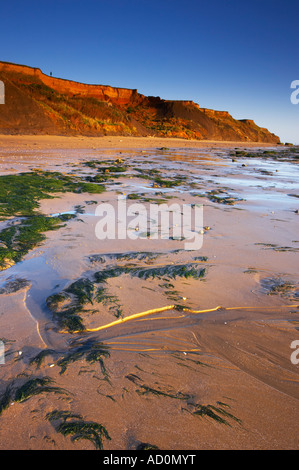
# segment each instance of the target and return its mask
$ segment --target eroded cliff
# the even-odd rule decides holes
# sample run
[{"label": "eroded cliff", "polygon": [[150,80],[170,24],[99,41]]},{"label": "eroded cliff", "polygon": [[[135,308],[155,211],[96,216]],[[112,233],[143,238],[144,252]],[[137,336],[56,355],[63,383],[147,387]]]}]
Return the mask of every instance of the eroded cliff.
[{"label": "eroded cliff", "polygon": [[38,68],[4,62],[0,62],[0,78],[5,84],[5,104],[0,105],[0,133],[55,134],[72,135],[76,134],[93,135],[151,135],[199,139],[280,143],[279,137],[258,126],[251,119],[236,120],[226,111],[218,111],[199,107],[199,105],[190,100],[182,101],[163,100],[159,97],[148,97],[141,94],[135,89],[118,88],[105,85],[87,84],[58,78],[46,75]]}]

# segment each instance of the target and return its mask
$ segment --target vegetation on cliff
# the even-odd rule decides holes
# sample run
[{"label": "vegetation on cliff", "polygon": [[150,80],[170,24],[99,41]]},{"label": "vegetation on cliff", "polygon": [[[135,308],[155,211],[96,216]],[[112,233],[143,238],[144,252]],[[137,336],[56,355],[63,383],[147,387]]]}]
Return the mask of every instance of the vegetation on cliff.
[{"label": "vegetation on cliff", "polygon": [[0,107],[0,133],[54,134],[73,135],[81,134],[94,136],[117,135],[176,137],[187,139],[205,139],[216,140],[279,143],[279,138],[267,130],[258,126],[250,119],[236,120],[227,111],[217,111],[201,108],[193,101],[178,101],[164,100],[158,97],[147,97],[134,90],[98,85],[89,85],[47,76],[35,68],[0,62],[0,79],[5,83],[5,105]]}]

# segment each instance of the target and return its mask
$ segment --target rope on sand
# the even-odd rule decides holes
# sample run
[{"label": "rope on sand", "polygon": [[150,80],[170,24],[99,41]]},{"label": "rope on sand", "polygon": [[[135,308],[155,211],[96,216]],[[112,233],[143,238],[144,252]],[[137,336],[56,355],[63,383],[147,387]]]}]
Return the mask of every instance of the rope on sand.
[{"label": "rope on sand", "polygon": [[[87,332],[95,332],[110,328],[117,325],[121,324],[153,314],[162,312],[170,310],[177,309],[176,305],[169,305],[167,306],[149,310],[131,315],[122,319],[119,319],[110,323],[94,328],[88,328],[83,331]],[[278,307],[251,307],[247,306],[239,307],[226,307],[218,306],[214,308],[207,309],[201,310],[195,310],[188,308],[182,308],[182,311],[188,313],[199,314],[217,311],[220,310],[244,310],[260,309],[260,310],[280,308],[299,308],[299,305],[283,305]]]}]

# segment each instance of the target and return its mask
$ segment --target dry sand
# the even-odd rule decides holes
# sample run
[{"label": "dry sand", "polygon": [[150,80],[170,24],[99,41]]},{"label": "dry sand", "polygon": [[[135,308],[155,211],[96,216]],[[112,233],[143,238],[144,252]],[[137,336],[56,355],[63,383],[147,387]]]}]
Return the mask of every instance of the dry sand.
[{"label": "dry sand", "polygon": [[[121,150],[124,160],[142,165],[144,152],[161,147],[172,149],[177,153],[161,156],[156,152],[148,158],[170,169],[181,161],[183,174],[202,176],[202,189],[217,187],[217,178],[223,177],[243,194],[260,196],[243,201],[233,206],[213,203],[206,197],[196,198],[188,191],[167,193],[175,197],[171,202],[204,203],[204,225],[211,228],[204,233],[203,247],[196,253],[182,250],[182,242],[170,240],[98,240],[95,236],[94,205],[86,205],[88,199],[116,204],[118,191],[126,194],[137,191],[140,179],[119,178],[120,185],[100,195],[68,194],[41,203],[41,212],[49,214],[71,210],[76,205],[84,205],[86,211],[58,231],[48,233],[46,241],[26,256],[25,261],[1,273],[1,281],[13,276],[24,277],[32,284],[18,292],[1,295],[0,337],[6,337],[9,353],[5,365],[0,365],[2,393],[6,384],[22,372],[31,376],[49,376],[70,393],[66,396],[47,394],[34,397],[23,403],[13,403],[0,416],[0,449],[92,449],[93,445],[84,439],[74,442],[58,433],[44,416],[55,409],[80,413],[86,420],[99,422],[107,428],[111,440],[104,440],[104,450],[136,449],[139,443],[149,443],[165,450],[236,449],[298,449],[299,366],[290,361],[292,341],[299,340],[297,298],[292,290],[281,295],[269,295],[267,280],[283,279],[298,286],[298,216],[294,211],[296,199],[284,197],[292,188],[276,185],[283,202],[275,201],[275,186],[258,188],[267,178],[253,175],[253,168],[235,170],[230,158],[224,158],[225,149],[264,147],[260,144],[186,141],[177,139],[107,137],[103,138],[36,136],[0,136],[1,174],[23,171],[33,167],[73,171],[67,164],[73,162],[79,171],[83,160],[116,158]],[[124,275],[108,280],[109,293],[118,297],[124,308],[124,318],[153,309],[157,312],[99,330],[115,320],[113,313],[99,304],[99,312],[87,316],[86,325],[91,331],[82,335],[59,334],[45,306],[45,298],[54,291],[87,274],[103,269],[103,261],[91,262],[88,256],[131,251],[166,252],[149,264],[144,261],[132,261],[144,267],[193,262],[195,256],[206,256],[206,275],[203,280],[177,279],[170,281],[179,295],[179,302],[167,298],[161,280],[144,280]],[[54,356],[48,356],[39,370],[28,363],[31,358],[46,347],[66,354],[74,337],[84,342],[87,338],[102,341],[110,347],[110,357],[104,360],[109,376],[105,378],[98,364],[89,364],[82,358],[70,365],[62,376]],[[188,310],[159,309],[179,303],[188,305]],[[210,416],[195,416],[200,406],[210,411]],[[272,249],[268,245],[294,248],[283,252]],[[192,152],[184,163],[184,148]],[[250,177],[255,185],[241,185]],[[214,417],[226,419],[226,425]],[[267,190],[274,198],[266,199]]]},{"label": "dry sand", "polygon": [[0,135],[1,148],[9,148],[14,149],[27,147],[33,149],[37,146],[44,149],[49,148],[79,148],[83,149],[98,148],[124,149],[168,147],[171,148],[217,148],[252,147],[271,147],[276,145],[267,143],[219,141],[207,141],[189,140],[177,138],[141,137],[113,136],[98,137],[76,136],[72,137],[64,136],[40,135],[17,135],[13,136],[9,135]]}]

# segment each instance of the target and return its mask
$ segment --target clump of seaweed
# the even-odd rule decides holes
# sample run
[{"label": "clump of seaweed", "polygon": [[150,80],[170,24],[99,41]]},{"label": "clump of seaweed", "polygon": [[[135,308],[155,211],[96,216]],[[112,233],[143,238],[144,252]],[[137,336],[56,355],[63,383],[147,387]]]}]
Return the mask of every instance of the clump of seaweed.
[{"label": "clump of seaweed", "polygon": [[229,405],[221,401],[217,401],[216,405],[205,405],[197,403],[194,403],[194,397],[189,394],[180,392],[164,387],[159,386],[154,388],[154,387],[146,385],[140,377],[131,373],[126,376],[127,379],[137,386],[136,393],[141,396],[153,395],[155,397],[162,397],[185,401],[187,408],[182,408],[182,411],[186,411],[192,415],[201,418],[209,418],[221,424],[224,424],[230,426],[229,420],[232,420],[241,425],[241,420],[235,416],[229,411],[230,407]]},{"label": "clump of seaweed", "polygon": [[93,304],[93,296],[94,286],[93,282],[86,278],[81,278],[71,284],[63,292],[49,296],[46,300],[47,307],[51,310],[55,320],[58,322],[59,326],[71,332],[79,331],[83,331],[84,329],[83,321],[81,317],[82,313],[90,312],[92,310],[83,310],[82,306],[88,303]]},{"label": "clump of seaweed", "polygon": [[154,181],[154,185],[164,188],[172,188],[178,186],[182,184],[182,180],[178,178],[176,179],[171,180],[169,179],[164,179],[160,177],[156,177],[152,180]]},{"label": "clump of seaweed", "polygon": [[20,224],[5,228],[0,233],[0,242],[2,242],[0,249],[0,268],[5,266],[5,260],[9,259],[16,263],[20,261],[28,252],[45,240],[44,232],[56,230],[62,227],[60,217],[47,217],[40,215],[36,216],[30,217],[24,220]]},{"label": "clump of seaweed", "polygon": [[182,393],[183,392],[178,392],[171,390],[162,390],[160,386],[160,388],[154,388],[147,385],[143,383],[143,381],[137,375],[133,374],[129,374],[125,377],[139,387],[136,391],[136,393],[137,393],[141,396],[153,395],[159,397],[166,397],[181,400],[188,400],[192,397],[188,394]]},{"label": "clump of seaweed", "polygon": [[26,382],[16,389],[14,391],[14,382],[11,382],[6,388],[4,393],[0,399],[0,414],[6,409],[8,408],[11,403],[22,403],[35,396],[46,393],[52,393],[62,395],[69,395],[68,391],[60,387],[53,385],[55,384],[54,380],[47,376],[45,377],[36,377],[28,379]]},{"label": "clump of seaweed", "polygon": [[228,205],[233,205],[238,202],[243,200],[243,199],[231,196],[224,190],[217,189],[215,190],[209,191],[208,190],[207,195],[210,201],[213,202]]},{"label": "clump of seaweed", "polygon": [[64,374],[70,364],[82,359],[86,360],[87,363],[91,364],[98,363],[105,378],[109,377],[108,376],[108,372],[103,359],[110,358],[110,353],[108,347],[104,343],[88,340],[82,344],[78,346],[75,344],[72,348],[70,352],[57,361],[57,365],[61,368],[60,375]]},{"label": "clump of seaweed", "polygon": [[228,420],[229,418],[235,421],[239,424],[243,423],[239,418],[235,417],[232,413],[228,412],[226,408],[230,408],[230,406],[222,402],[217,402],[217,406],[212,405],[192,404],[188,405],[193,407],[192,412],[188,409],[183,409],[188,412],[192,415],[201,418],[209,418],[217,422],[224,425],[231,426]]},{"label": "clump of seaweed", "polygon": [[11,279],[7,280],[2,288],[0,288],[0,294],[8,294],[13,293],[26,288],[30,286],[30,282],[28,280],[20,278],[13,278],[15,279]]},{"label": "clump of seaweed", "polygon": [[202,262],[207,262],[208,258],[209,257],[203,256],[197,256],[193,258],[194,260]]},{"label": "clump of seaweed", "polygon": [[49,377],[43,377],[41,378],[38,377],[30,379],[26,382],[16,390],[14,400],[21,403],[25,401],[34,396],[44,393],[64,394],[66,395],[70,394],[66,390],[59,387],[53,386],[54,380]]},{"label": "clump of seaweed", "polygon": [[33,358],[29,361],[30,366],[31,365],[35,365],[39,369],[47,356],[50,356],[55,354],[55,350],[51,349],[43,349],[45,350],[42,350]]},{"label": "clump of seaweed", "polygon": [[266,278],[261,280],[261,285],[263,289],[267,294],[268,295],[280,295],[286,297],[291,297],[289,296],[297,297],[298,295],[296,291],[296,285],[288,281],[286,281],[280,278]]},{"label": "clump of seaweed", "polygon": [[86,303],[92,303],[92,296],[94,289],[94,284],[87,278],[82,278],[72,283],[69,287],[65,289],[66,294],[70,294],[75,297],[75,303],[80,305],[84,305]]},{"label": "clump of seaweed", "polygon": [[20,220],[14,220],[12,226],[9,226],[0,232],[0,269],[5,269],[18,262],[31,250],[45,239],[44,232],[58,229],[62,227],[62,223],[75,216],[66,213],[56,217],[47,217],[37,212],[40,199],[46,199],[53,198],[55,193],[71,192],[82,193],[80,192],[101,193],[105,190],[104,186],[98,184],[85,182],[78,178],[76,178],[56,172],[48,172],[39,170],[15,175],[4,175],[0,176],[0,220],[4,220],[10,217],[20,217]]},{"label": "clump of seaweed", "polygon": [[119,266],[112,268],[108,268],[99,272],[95,273],[95,278],[98,283],[106,282],[107,279],[117,277],[123,274],[129,274],[133,277],[137,277],[141,279],[158,278],[166,278],[174,279],[177,277],[191,278],[190,277],[197,279],[203,277],[205,273],[205,268],[200,268],[197,263],[187,263],[189,264],[171,265],[167,265],[156,267],[145,267]]},{"label": "clump of seaweed", "polygon": [[85,421],[81,415],[75,414],[65,411],[54,410],[46,415],[47,420],[54,424],[55,431],[65,436],[71,436],[72,443],[83,439],[91,442],[94,446],[96,450],[103,450],[103,439],[112,440],[106,428],[102,425],[93,421]]},{"label": "clump of seaweed", "polygon": [[107,262],[109,260],[126,261],[135,260],[143,261],[145,260],[149,261],[153,260],[162,255],[164,254],[162,253],[148,252],[129,252],[125,253],[112,253],[97,255],[97,254],[89,256],[89,260],[94,263],[94,262],[98,262],[103,264]]},{"label": "clump of seaweed", "polygon": [[84,326],[83,321],[80,315],[82,313],[82,309],[80,307],[72,307],[66,308],[59,310],[55,310],[51,309],[52,313],[53,313],[53,317],[61,328],[70,332],[71,333],[73,332],[84,331],[85,327]]},{"label": "clump of seaweed", "polygon": [[136,446],[136,450],[146,451],[149,450],[159,450],[159,446],[158,448],[156,445],[148,443],[139,443],[137,447]]},{"label": "clump of seaweed", "polygon": [[296,162],[299,158],[299,151],[298,146],[293,146],[287,143],[284,145],[288,146],[288,145],[292,148],[285,148],[272,150],[258,151],[249,151],[251,152],[245,151],[237,150],[233,153],[230,155],[235,158],[259,158],[264,160],[267,159],[286,162],[292,161]]},{"label": "clump of seaweed", "polygon": [[11,402],[11,385],[8,385],[5,390],[4,394],[1,396],[0,401],[0,416],[2,412],[8,408]]},{"label": "clump of seaweed", "polygon": [[107,289],[103,287],[99,287],[96,293],[95,299],[100,303],[101,303],[106,306],[109,306],[109,311],[113,313],[116,318],[117,318],[121,317],[123,312],[122,307],[117,296],[108,294]]},{"label": "clump of seaweed", "polygon": [[274,251],[281,252],[298,252],[299,250],[299,248],[295,247],[284,246],[280,246],[275,244],[269,243],[255,243],[255,245],[259,245],[264,246],[264,249],[273,249]]}]

